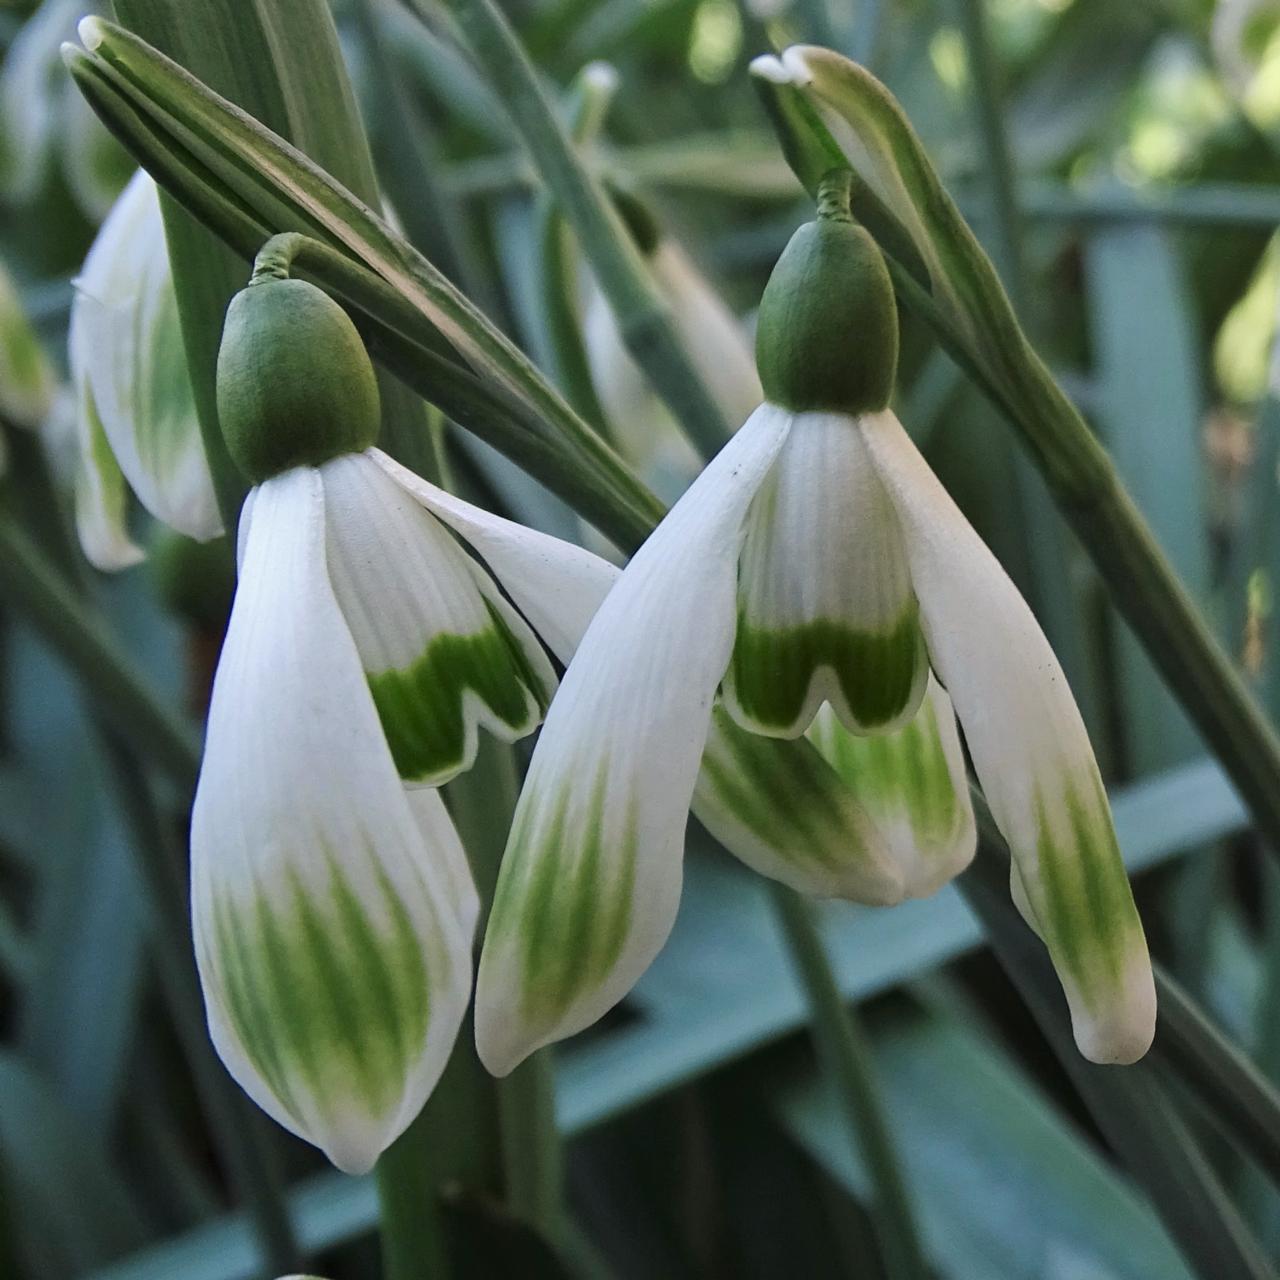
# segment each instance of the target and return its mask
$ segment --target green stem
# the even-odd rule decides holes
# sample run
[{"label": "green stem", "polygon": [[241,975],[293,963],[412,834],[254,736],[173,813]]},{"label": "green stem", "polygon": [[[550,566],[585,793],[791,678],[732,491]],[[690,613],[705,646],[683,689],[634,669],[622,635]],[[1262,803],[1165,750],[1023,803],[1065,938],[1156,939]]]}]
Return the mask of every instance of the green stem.
[{"label": "green stem", "polygon": [[810,1005],[810,1025],[823,1071],[835,1089],[849,1129],[866,1162],[873,1188],[873,1213],[889,1280],[926,1280],[930,1273],[921,1245],[912,1205],[885,1113],[869,1046],[856,1012],[843,1001],[809,904],[791,889],[771,883],[772,898],[792,958]]},{"label": "green stem", "polygon": [[514,32],[493,0],[451,0],[460,24],[479,64],[492,85],[501,87],[513,120],[542,177],[572,225],[613,310],[626,347],[693,440],[705,453],[714,453],[723,443],[729,429],[676,333],[668,309],[623,221],[598,180],[579,160]]}]

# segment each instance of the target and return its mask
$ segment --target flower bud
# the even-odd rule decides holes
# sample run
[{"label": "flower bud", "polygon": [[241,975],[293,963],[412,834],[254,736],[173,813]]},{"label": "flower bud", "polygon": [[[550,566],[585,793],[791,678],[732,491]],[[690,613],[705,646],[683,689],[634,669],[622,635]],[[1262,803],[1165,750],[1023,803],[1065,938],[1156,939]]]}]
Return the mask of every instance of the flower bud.
[{"label": "flower bud", "polygon": [[374,371],[359,334],[344,310],[321,290],[306,281],[273,277],[256,280],[234,297],[227,312],[217,366],[217,406],[222,430],[232,459],[255,485],[295,466],[318,465],[342,454],[362,451],[374,443],[379,429],[379,395]]},{"label": "flower bud", "polygon": [[889,274],[879,251],[869,233],[846,218],[822,218],[799,227],[777,262],[760,304],[756,344],[757,365],[767,400],[793,411],[838,411],[855,415],[886,408],[895,380],[898,346],[896,306]]}]

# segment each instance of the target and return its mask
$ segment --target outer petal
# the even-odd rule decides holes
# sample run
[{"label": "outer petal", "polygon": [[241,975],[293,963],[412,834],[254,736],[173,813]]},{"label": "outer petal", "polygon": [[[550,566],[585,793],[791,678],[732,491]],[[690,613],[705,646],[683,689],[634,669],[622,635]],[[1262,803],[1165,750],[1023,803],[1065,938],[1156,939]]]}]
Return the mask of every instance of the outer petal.
[{"label": "outer petal", "polygon": [[950,698],[931,675],[925,698],[913,721],[894,733],[869,736],[854,736],[843,727],[829,706],[821,708],[808,735],[864,807],[887,842],[909,897],[927,897],[967,867],[976,849],[976,830],[963,755]]},{"label": "outer petal", "polygon": [[736,569],[746,509],[790,427],[790,415],[764,405],[712,462],[633,559],[595,617],[562,683],[532,760],[503,862],[480,967],[476,1012],[477,1045],[486,1067],[502,1076],[541,1044],[565,1037],[595,1021],[624,995],[667,939],[679,900],[684,828],[715,697],[732,645]]},{"label": "outer petal", "polygon": [[904,725],[914,714],[924,693],[928,669],[906,554],[896,514],[868,456],[855,419],[840,413],[800,413],[775,465],[752,504],[740,569],[738,633],[725,685],[725,702],[733,717],[749,731],[793,738],[803,733],[824,701],[829,701],[842,721],[856,732],[887,731]]},{"label": "outer petal", "polygon": [[274,478],[258,489],[242,574],[213,693],[205,757],[192,820],[193,927],[211,1034],[226,1066],[255,1101],[287,1128],[322,1147],[339,1169],[363,1172],[415,1116],[445,1065],[465,1009],[470,985],[470,952],[449,865],[452,854],[426,848],[423,835],[439,816],[415,814],[395,771],[351,640],[325,574],[323,492],[317,472],[302,468]]},{"label": "outer petal", "polygon": [[[737,728],[719,708],[714,714],[692,807],[696,816],[731,851],[756,870],[809,893],[846,897],[878,904],[901,898],[901,879],[885,845],[844,783],[808,743],[763,739]],[[488,513],[440,490],[375,450],[370,454],[412,495],[470,544],[555,656],[567,665],[621,570],[583,548]]]},{"label": "outer petal", "polygon": [[480,725],[509,742],[527,734],[539,725],[556,685],[554,672],[536,637],[479,566],[464,553],[450,534],[368,455],[346,455],[321,467],[327,505],[328,557],[333,588],[356,643],[397,767],[405,781],[437,786],[474,762]]},{"label": "outer petal", "polygon": [[207,540],[223,532],[205,457],[186,362],[156,189],[153,180],[141,170],[131,180],[104,223],[77,280],[71,320],[73,378],[89,389],[110,446],[126,479],[145,507],[161,521],[197,540]]},{"label": "outer petal", "polygon": [[1086,1057],[1098,1062],[1132,1062],[1144,1054],[1154,1034],[1155,994],[1147,947],[1114,834],[1109,807],[1086,732],[1063,673],[1029,608],[890,412],[863,419],[867,443],[901,518],[931,657],[956,706],[976,768],[994,816],[1011,847],[1027,904],[1049,949],[1070,1003],[1077,1043]]}]

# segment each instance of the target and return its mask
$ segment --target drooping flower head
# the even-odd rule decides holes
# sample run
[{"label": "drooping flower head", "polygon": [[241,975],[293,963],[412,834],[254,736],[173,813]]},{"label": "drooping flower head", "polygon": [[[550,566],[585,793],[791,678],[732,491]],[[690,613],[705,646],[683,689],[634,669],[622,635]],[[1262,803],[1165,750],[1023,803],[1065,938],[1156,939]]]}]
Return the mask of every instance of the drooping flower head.
[{"label": "drooping flower head", "polygon": [[[851,782],[902,893],[929,893],[967,864],[974,842],[955,712],[996,819],[1014,851],[1014,896],[1046,943],[1064,984],[1081,1050],[1096,1061],[1132,1061],[1147,1050],[1155,1021],[1150,965],[1092,750],[1064,676],[1027,606],[888,410],[897,356],[896,314],[889,277],[872,239],[848,217],[847,186],[837,181],[823,217],[798,230],[775,270],[762,304],[756,353],[766,400],[712,462],[633,559],[588,629],[549,715],[515,817],[477,982],[477,1042],[489,1069],[504,1073],[533,1048],[587,1026],[624,995],[666,939],[678,900],[686,808],[720,751],[708,730],[729,718],[755,742],[811,734]],[[581,883],[594,888],[575,916],[561,909]]]},{"label": "drooping flower head", "polygon": [[[191,834],[193,927],[211,1034],[227,1067],[255,1101],[286,1127],[320,1146],[344,1171],[364,1171],[417,1113],[446,1063],[470,994],[472,937],[479,905],[464,851],[436,787],[471,763],[481,727],[509,741],[536,728],[555,689],[555,674],[533,627],[544,626],[554,646],[559,616],[573,617],[577,575],[590,575],[597,560],[586,552],[481,512],[421,480],[372,447],[380,415],[376,382],[357,332],[336,302],[305,282],[266,278],[237,295],[229,310],[218,369],[219,413],[231,455],[254,483],[239,524],[240,579],[214,687]],[[500,583],[532,602],[527,613],[511,604]]]},{"label": "drooping flower head", "polygon": [[81,454],[75,483],[77,528],[86,557],[102,570],[122,569],[140,560],[144,554],[130,539],[127,526],[130,490],[155,518],[197,541],[208,541],[223,532],[202,443],[180,326],[157,189],[149,175],[139,169],[107,216],[76,280],[69,335],[69,357]]}]

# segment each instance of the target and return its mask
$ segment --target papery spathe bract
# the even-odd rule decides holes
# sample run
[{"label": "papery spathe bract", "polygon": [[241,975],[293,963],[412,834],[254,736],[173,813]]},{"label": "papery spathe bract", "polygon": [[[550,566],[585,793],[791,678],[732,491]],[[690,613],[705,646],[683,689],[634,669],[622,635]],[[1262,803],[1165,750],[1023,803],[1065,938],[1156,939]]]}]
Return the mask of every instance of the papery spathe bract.
[{"label": "papery spathe bract", "polygon": [[201,542],[218,536],[223,529],[203,448],[185,356],[156,188],[148,174],[137,172],[104,223],[75,282],[69,341],[71,376],[77,398],[81,461],[77,486],[77,522],[87,556],[102,569],[122,568],[142,557],[126,533],[130,490],[157,519]]}]

